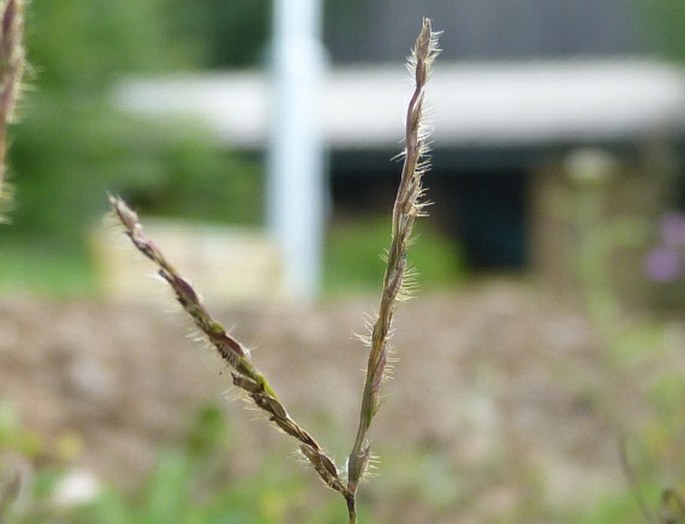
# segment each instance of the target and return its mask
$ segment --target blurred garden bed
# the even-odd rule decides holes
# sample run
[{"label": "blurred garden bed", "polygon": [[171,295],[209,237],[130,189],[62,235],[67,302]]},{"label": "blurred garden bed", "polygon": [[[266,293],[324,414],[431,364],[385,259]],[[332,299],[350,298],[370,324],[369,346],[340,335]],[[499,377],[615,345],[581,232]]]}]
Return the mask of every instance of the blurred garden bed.
[{"label": "blurred garden bed", "polygon": [[[395,342],[400,360],[372,434],[374,450],[380,455],[379,476],[371,480],[360,503],[368,522],[457,523],[486,522],[631,522],[640,516],[620,467],[619,438],[625,437],[642,490],[656,509],[659,488],[683,479],[682,406],[685,399],[685,333],[682,323],[656,324],[635,317],[615,329],[619,335],[607,348],[597,336],[590,320],[577,308],[544,295],[530,282],[489,278],[437,294],[426,294],[400,308]],[[175,511],[177,522],[213,522],[223,517],[231,522],[340,522],[338,502],[294,456],[292,442],[270,430],[257,413],[245,411],[232,397],[226,370],[210,350],[188,339],[189,323],[178,313],[145,304],[107,303],[91,299],[61,300],[6,299],[0,306],[0,395],[4,412],[18,414],[15,422],[4,416],[0,445],[25,457],[43,487],[59,477],[54,471],[86,470],[107,487],[93,505],[67,514],[70,522],[164,521],[164,512]],[[253,349],[255,360],[283,397],[291,412],[340,458],[346,456],[354,429],[366,352],[350,333],[364,331],[363,313],[374,311],[375,297],[365,295],[308,305],[277,304],[219,310],[218,317]],[[23,522],[40,522],[47,514],[31,512],[27,497]]]}]

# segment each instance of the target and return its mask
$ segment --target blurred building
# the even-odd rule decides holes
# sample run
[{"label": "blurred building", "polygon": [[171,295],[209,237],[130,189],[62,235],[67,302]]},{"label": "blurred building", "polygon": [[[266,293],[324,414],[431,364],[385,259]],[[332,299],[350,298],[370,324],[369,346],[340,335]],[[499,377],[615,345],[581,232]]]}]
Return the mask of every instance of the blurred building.
[{"label": "blurred building", "polygon": [[[536,269],[558,281],[568,280],[585,239],[575,226],[577,207],[565,205],[584,195],[588,185],[578,185],[578,151],[590,153],[581,157],[606,170],[598,175],[603,195],[596,220],[654,216],[665,206],[682,204],[676,180],[685,136],[685,74],[680,67],[651,57],[645,13],[624,0],[509,0],[414,1],[401,3],[388,0],[354,1],[328,4],[325,40],[332,64],[323,89],[320,111],[330,163],[330,187],[335,209],[360,210],[389,205],[400,169],[390,159],[400,150],[405,108],[411,88],[400,58],[408,52],[423,15],[433,18],[444,50],[428,90],[429,110],[434,129],[434,168],[427,180],[431,198],[439,204],[431,210],[444,228],[462,244],[472,268]],[[152,80],[131,80],[120,85],[116,95],[118,104],[133,110],[154,113],[187,112],[204,116],[215,128],[220,138],[233,147],[261,153],[267,142],[269,115],[267,77],[263,72],[218,73]],[[624,257],[614,273],[629,283],[639,269],[638,236],[643,228],[636,226],[632,254]],[[614,242],[608,233],[605,245]]]},{"label": "blurred building", "polygon": [[398,50],[408,50],[412,35],[416,32],[419,20],[424,16],[433,19],[436,28],[444,30],[441,40],[444,48],[443,60],[452,61],[475,60],[479,61],[549,59],[608,56],[622,56],[642,53],[649,47],[648,2],[633,3],[622,0],[452,0],[410,0],[403,2],[388,0],[349,0],[345,2],[328,2],[327,7],[326,45],[334,63],[379,62],[396,62]]}]

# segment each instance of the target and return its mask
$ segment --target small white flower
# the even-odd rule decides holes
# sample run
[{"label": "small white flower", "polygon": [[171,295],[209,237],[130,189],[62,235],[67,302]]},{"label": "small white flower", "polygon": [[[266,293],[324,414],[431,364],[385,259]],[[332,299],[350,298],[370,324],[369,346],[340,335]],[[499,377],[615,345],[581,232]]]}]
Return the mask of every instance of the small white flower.
[{"label": "small white flower", "polygon": [[580,183],[600,183],[610,178],[616,173],[618,166],[618,162],[615,156],[608,151],[594,148],[581,148],[569,153],[564,160],[564,168],[569,175],[576,181]]},{"label": "small white flower", "polygon": [[69,472],[57,483],[54,490],[52,499],[55,506],[63,508],[76,506],[86,504],[92,502],[100,492],[101,486],[97,478],[91,473],[85,470],[76,469]]}]

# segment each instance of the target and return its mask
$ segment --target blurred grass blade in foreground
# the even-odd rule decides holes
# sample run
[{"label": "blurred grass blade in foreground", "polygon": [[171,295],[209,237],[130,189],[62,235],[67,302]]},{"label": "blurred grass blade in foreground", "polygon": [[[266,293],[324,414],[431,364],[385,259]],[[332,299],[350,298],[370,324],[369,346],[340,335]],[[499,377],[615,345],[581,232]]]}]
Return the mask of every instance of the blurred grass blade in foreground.
[{"label": "blurred grass blade in foreground", "polygon": [[25,66],[25,51],[23,45],[24,21],[24,7],[23,0],[7,0],[2,7],[0,26],[0,220],[6,220],[3,213],[11,203],[10,192],[6,182],[7,170],[6,159],[8,146],[7,135],[8,124],[13,122],[15,117],[15,111],[20,90],[22,77]]}]

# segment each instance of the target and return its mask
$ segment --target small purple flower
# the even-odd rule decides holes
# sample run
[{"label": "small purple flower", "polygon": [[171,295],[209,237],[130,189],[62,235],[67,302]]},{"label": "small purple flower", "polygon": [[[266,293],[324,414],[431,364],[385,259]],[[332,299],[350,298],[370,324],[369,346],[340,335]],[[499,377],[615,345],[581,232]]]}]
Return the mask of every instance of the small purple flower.
[{"label": "small purple flower", "polygon": [[685,214],[673,212],[662,216],[660,227],[660,234],[662,239],[666,246],[673,247],[680,247],[685,246]]},{"label": "small purple flower", "polygon": [[656,247],[648,255],[646,261],[646,271],[649,278],[656,282],[666,283],[675,281],[683,274],[683,261],[678,251],[665,247]]}]

